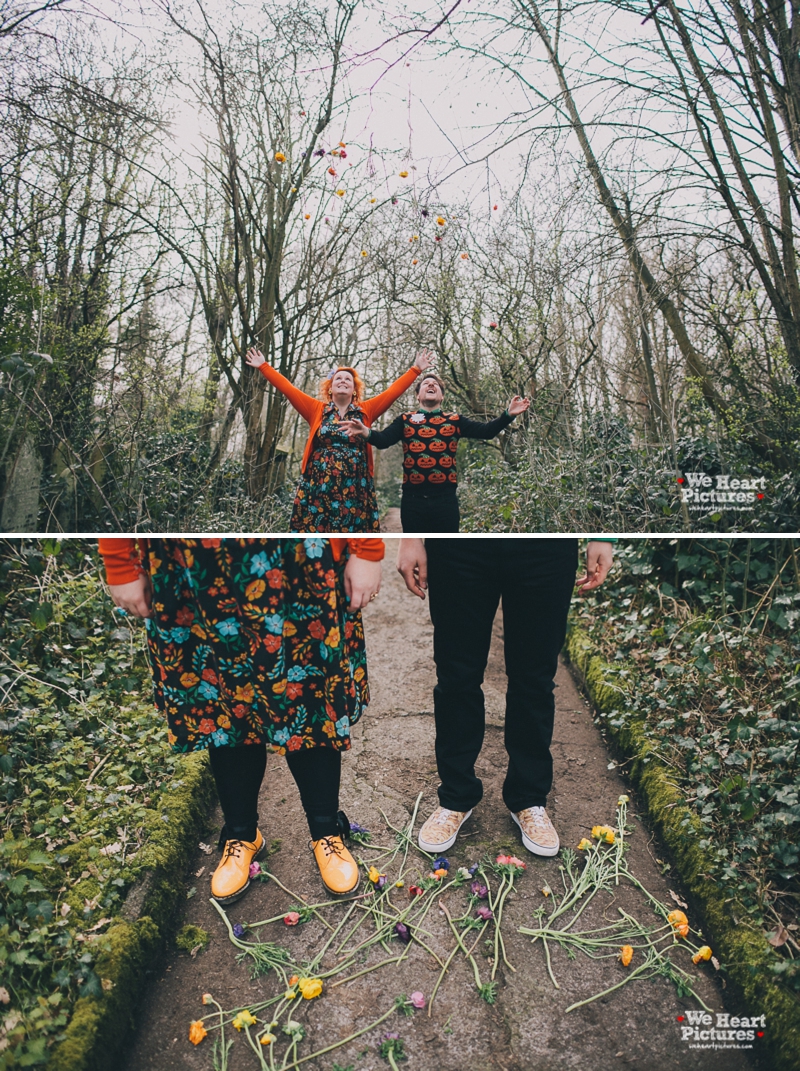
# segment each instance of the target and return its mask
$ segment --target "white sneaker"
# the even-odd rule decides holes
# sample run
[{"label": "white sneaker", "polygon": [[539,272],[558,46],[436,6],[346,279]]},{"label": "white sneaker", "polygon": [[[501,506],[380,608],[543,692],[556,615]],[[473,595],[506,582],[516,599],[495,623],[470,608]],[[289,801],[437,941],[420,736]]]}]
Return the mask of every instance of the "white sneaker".
[{"label": "white sneaker", "polygon": [[532,853],[540,856],[551,857],[558,853],[560,845],[557,833],[548,816],[544,807],[539,806],[527,808],[517,813],[510,812],[512,820],[520,827],[523,845]]},{"label": "white sneaker", "polygon": [[434,854],[438,854],[450,848],[456,841],[460,828],[472,814],[472,810],[465,812],[454,811],[438,806],[421,828],[418,837],[418,844],[423,851]]}]

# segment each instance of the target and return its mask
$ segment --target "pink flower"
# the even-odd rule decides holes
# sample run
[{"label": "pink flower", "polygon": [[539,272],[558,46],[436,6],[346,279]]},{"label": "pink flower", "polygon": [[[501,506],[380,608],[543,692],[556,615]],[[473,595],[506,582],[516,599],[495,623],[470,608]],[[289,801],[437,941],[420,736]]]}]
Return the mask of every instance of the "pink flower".
[{"label": "pink flower", "polygon": [[413,1006],[418,1009],[421,1009],[425,1007],[426,999],[424,995],[421,991],[416,991],[411,994],[410,1000]]},{"label": "pink flower", "polygon": [[511,860],[511,857],[504,855],[499,855],[496,857],[496,861],[498,864],[505,865],[509,864]]},{"label": "pink flower", "polygon": [[261,872],[260,862],[255,861],[251,863],[249,869],[249,877],[252,879],[258,876]]},{"label": "pink flower", "polygon": [[300,915],[296,912],[289,912],[284,917],[283,922],[288,926],[294,926],[298,924],[300,920]]}]

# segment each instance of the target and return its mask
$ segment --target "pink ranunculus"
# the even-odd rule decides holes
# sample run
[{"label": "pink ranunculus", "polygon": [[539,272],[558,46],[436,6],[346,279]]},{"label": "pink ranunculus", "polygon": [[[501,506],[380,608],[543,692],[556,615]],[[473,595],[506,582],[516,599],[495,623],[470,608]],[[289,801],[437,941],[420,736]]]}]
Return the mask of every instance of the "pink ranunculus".
[{"label": "pink ranunculus", "polygon": [[424,995],[421,991],[416,991],[411,994],[410,999],[413,1006],[418,1009],[424,1008],[426,1003],[426,999]]},{"label": "pink ranunculus", "polygon": [[512,858],[507,855],[501,855],[496,856],[496,861],[498,864],[505,865],[509,864]]},{"label": "pink ranunculus", "polygon": [[249,867],[249,877],[252,879],[258,876],[261,872],[260,863],[256,861],[252,861]]},{"label": "pink ranunculus", "polygon": [[284,917],[283,922],[288,926],[294,926],[298,924],[300,920],[300,915],[296,912],[288,912]]},{"label": "pink ranunculus", "polygon": [[511,864],[518,867],[525,869],[527,864],[515,856],[510,856],[507,861]]}]

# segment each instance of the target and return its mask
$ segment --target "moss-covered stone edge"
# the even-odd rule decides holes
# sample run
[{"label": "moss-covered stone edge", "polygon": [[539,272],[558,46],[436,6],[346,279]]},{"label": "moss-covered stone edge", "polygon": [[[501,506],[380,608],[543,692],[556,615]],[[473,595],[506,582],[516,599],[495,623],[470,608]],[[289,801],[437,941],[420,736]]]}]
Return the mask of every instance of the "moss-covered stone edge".
[{"label": "moss-covered stone edge", "polygon": [[[800,1048],[800,1003],[776,983],[769,967],[775,957],[761,933],[749,924],[746,907],[727,895],[711,877],[708,857],[699,845],[701,830],[696,817],[686,805],[680,788],[670,779],[670,769],[661,762],[645,731],[643,721],[631,720],[618,727],[605,720],[604,727],[628,763],[628,776],[640,795],[650,821],[670,851],[682,881],[701,914],[702,929],[718,958],[725,964],[728,981],[738,993],[750,1016],[766,1015],[765,1043],[774,1071],[797,1071]],[[580,678],[587,695],[601,717],[620,708],[620,689],[614,682],[615,668],[602,659],[587,631],[572,626],[566,639],[565,654]]]},{"label": "moss-covered stone edge", "polygon": [[143,869],[128,899],[138,902],[134,918],[121,917],[115,920],[105,935],[105,949],[98,957],[96,973],[113,984],[101,997],[84,997],[77,1001],[63,1039],[51,1055],[48,1066],[55,1071],[110,1071],[134,1026],[135,1013],[145,987],[146,974],[173,931],[179,906],[186,898],[185,879],[188,867],[214,798],[213,780],[205,754],[180,756],[170,785],[158,801],[159,812],[165,819],[153,833],[144,849]]}]

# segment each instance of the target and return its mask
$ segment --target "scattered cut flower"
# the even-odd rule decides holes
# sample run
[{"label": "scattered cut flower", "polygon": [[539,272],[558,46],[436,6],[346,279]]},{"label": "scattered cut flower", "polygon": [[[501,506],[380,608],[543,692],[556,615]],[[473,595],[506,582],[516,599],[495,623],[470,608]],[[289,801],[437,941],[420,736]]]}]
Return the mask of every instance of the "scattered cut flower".
[{"label": "scattered cut flower", "polygon": [[620,951],[620,959],[623,966],[628,967],[633,957],[633,948],[629,945],[623,945]]},{"label": "scattered cut flower", "polygon": [[200,1020],[190,1022],[189,1039],[192,1044],[197,1045],[207,1036],[207,1032],[202,1021]]}]

